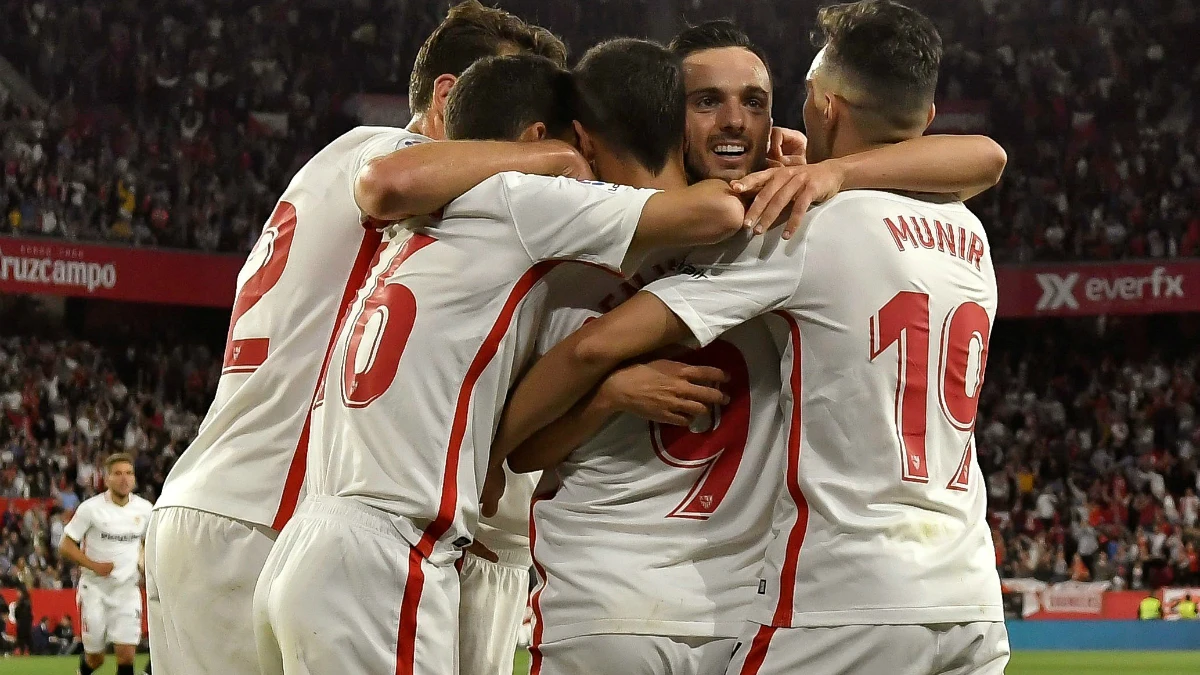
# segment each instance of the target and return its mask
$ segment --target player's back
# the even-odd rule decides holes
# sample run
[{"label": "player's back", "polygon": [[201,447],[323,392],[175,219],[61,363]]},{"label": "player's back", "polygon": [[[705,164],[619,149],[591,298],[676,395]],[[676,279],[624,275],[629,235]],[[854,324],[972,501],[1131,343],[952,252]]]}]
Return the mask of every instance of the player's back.
[{"label": "player's back", "polygon": [[769,550],[766,577],[771,611],[756,619],[777,625],[835,625],[857,623],[924,623],[1002,620],[994,555],[985,516],[985,493],[974,455],[973,426],[997,295],[988,242],[980,221],[962,204],[937,204],[888,193],[856,190],[837,197],[810,214],[797,292],[772,321],[789,342],[784,358],[785,414],[791,417],[785,492],[776,511],[774,526],[780,533]]},{"label": "player's back", "polygon": [[399,236],[388,243],[359,295],[335,344],[316,414],[321,435],[310,452],[310,488],[314,494],[351,498],[390,515],[400,533],[424,556],[450,557],[475,534],[478,502],[492,438],[516,369],[529,357],[545,294],[542,278],[560,260],[583,260],[618,270],[632,239],[642,207],[653,191],[507,173],[489,179],[448,205],[436,226],[423,229],[410,222],[411,236]]},{"label": "player's back", "polygon": [[[782,470],[778,454],[772,452],[779,429],[779,353],[763,320],[756,319],[737,327],[703,349],[674,357],[681,361],[723,369],[730,378],[722,387],[731,401],[689,428],[651,423],[630,414],[619,414],[547,476],[533,510],[535,567],[541,583],[534,600],[539,642],[605,632],[685,636],[737,636],[757,596],[757,583]],[[537,351],[544,353],[589,320],[613,309],[644,285],[672,272],[681,254],[659,256],[625,282],[586,266],[563,266],[549,277],[551,293]]]},{"label": "player's back", "polygon": [[370,159],[404,146],[429,140],[405,130],[386,127],[359,127],[341,136],[319,152],[292,178],[240,273],[217,394],[194,442],[175,464],[156,507],[185,506],[280,529],[293,512],[302,482],[309,410],[323,362],[340,315],[361,284],[380,243],[380,234],[365,224],[353,197],[353,182],[359,169]]}]

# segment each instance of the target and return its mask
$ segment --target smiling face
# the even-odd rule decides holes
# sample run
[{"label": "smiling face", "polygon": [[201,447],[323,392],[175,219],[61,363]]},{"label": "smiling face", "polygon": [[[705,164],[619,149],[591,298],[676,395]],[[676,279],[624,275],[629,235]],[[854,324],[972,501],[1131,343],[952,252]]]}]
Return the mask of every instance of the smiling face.
[{"label": "smiling face", "polygon": [[766,66],[753,52],[741,47],[722,47],[695,52],[684,59],[684,76],[687,93],[687,168],[693,179],[717,178],[735,180],[763,167],[768,148],[771,125],[771,82]]}]

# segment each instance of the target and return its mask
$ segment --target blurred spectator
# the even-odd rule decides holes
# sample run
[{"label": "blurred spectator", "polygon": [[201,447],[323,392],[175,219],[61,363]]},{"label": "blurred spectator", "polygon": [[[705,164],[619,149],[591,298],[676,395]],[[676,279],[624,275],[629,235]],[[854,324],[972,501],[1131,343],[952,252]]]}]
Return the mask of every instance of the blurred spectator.
[{"label": "blurred spectator", "polygon": [[76,649],[81,647],[81,643],[76,635],[70,615],[63,615],[50,637],[51,648],[59,654],[65,655],[75,653]]},{"label": "blurred spectator", "polygon": [[44,616],[32,630],[31,637],[31,653],[34,655],[47,655],[52,653],[51,648],[51,630],[49,626],[49,618]]},{"label": "blurred spectator", "polygon": [[16,627],[16,636],[15,653],[22,655],[29,655],[31,651],[33,624],[33,617],[31,600],[27,589],[23,587],[18,590],[19,594],[13,612],[13,617]]}]

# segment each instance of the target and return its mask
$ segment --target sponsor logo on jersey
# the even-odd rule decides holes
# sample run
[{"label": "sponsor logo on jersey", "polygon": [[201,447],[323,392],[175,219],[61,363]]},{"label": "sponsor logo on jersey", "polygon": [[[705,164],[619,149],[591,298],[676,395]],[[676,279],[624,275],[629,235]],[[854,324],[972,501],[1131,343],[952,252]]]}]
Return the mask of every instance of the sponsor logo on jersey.
[{"label": "sponsor logo on jersey", "polygon": [[142,536],[138,533],[124,534],[114,534],[105,532],[101,532],[100,535],[102,540],[125,542],[130,542],[139,540]]}]

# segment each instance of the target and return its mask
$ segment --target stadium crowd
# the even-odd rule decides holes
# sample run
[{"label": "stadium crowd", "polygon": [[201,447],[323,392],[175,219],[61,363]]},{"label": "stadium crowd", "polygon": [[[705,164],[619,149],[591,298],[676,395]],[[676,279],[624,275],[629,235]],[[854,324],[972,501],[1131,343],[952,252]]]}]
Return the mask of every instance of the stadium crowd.
[{"label": "stadium crowd", "polygon": [[[1141,318],[1114,328],[1104,319],[1082,319],[1069,322],[1001,322],[992,348],[977,426],[977,457],[987,483],[998,565],[1004,577],[1032,577],[1044,580],[1111,581],[1116,588],[1152,588],[1173,584],[1200,584],[1200,473],[1196,472],[1200,454],[1200,357],[1183,349],[1130,349],[1149,329]],[[215,390],[220,365],[212,349],[201,346],[104,347],[77,340],[51,340],[7,336],[0,341],[0,497],[11,500],[0,520],[0,585],[51,588],[73,587],[79,572],[57,557],[65,522],[80,501],[103,489],[100,465],[107,453],[122,451],[133,454],[140,494],[153,501],[171,464],[192,437]],[[21,514],[11,502],[15,497],[49,500]],[[1183,345],[1197,336],[1171,324]]]},{"label": "stadium crowd", "polygon": [[[0,154],[5,174],[0,200],[0,232],[224,251],[246,251],[273,201],[295,170],[323,144],[351,125],[358,92],[396,94],[405,91],[404,77],[423,36],[437,23],[442,4],[392,0],[320,1],[161,0],[112,2],[52,0],[18,0],[0,8],[0,51],[53,105],[42,114],[0,100]],[[974,0],[952,3],[913,0],[938,20],[947,44],[941,81],[941,101],[985,101],[991,134],[1009,151],[1010,163],[1003,184],[973,204],[992,233],[996,261],[1200,256],[1200,127],[1196,123],[1194,94],[1200,81],[1197,9],[1186,0]],[[735,3],[713,0],[649,0],[579,3],[500,0],[499,5],[554,29],[577,51],[608,35],[668,33],[684,21],[730,16],[744,26],[771,57],[776,90],[775,119],[783,125],[800,126],[804,73],[814,51],[808,40],[815,2]]]},{"label": "stadium crowd", "polygon": [[[976,431],[979,464],[986,478],[997,561],[1003,577],[1032,577],[1044,581],[1109,581],[1116,588],[1140,589],[1183,584],[1200,584],[1200,473],[1197,468],[1200,433],[1196,410],[1200,407],[1200,357],[1194,352],[1195,332],[1184,338],[1177,321],[1169,323],[1183,349],[1136,349],[1129,346],[1144,341],[1149,321],[1135,320],[1114,328],[1104,318],[1037,324],[1001,323],[996,330],[1022,334],[1008,349],[991,349]],[[1159,331],[1152,340],[1161,344],[1170,333]]]},{"label": "stadium crowd", "polygon": [[[7,499],[7,508],[0,517],[0,584],[7,587],[52,588],[75,587],[79,570],[58,557],[64,525],[80,502],[103,490],[102,461],[114,451],[133,454],[139,494],[153,502],[173,461],[192,439],[215,391],[220,362],[207,347],[184,345],[108,348],[77,340],[52,341],[26,337],[0,337],[0,498]],[[39,504],[21,514],[13,499],[36,499]]]}]

